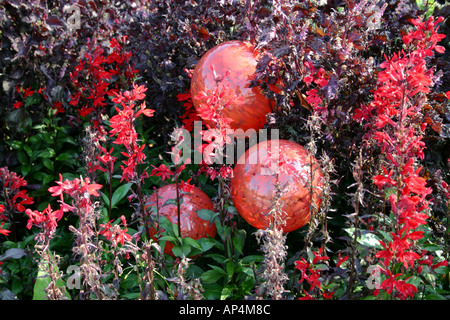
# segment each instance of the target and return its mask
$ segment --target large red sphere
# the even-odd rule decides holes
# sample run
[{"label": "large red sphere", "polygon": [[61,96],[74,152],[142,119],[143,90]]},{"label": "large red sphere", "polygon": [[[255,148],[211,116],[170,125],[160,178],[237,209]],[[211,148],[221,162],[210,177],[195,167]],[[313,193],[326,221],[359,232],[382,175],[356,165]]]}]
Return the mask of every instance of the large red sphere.
[{"label": "large red sphere", "polygon": [[[323,175],[315,159],[300,145],[288,140],[270,140],[253,146],[246,151],[237,162],[234,169],[234,177],[231,181],[231,193],[236,208],[240,215],[253,227],[261,229],[267,228],[271,218],[267,215],[273,206],[272,202],[274,198],[278,171],[278,180],[281,186],[287,186],[287,191],[282,194],[281,200],[283,204],[282,210],[285,212],[286,224],[283,228],[283,232],[290,232],[298,229],[307,224],[310,219],[311,189],[311,179],[312,181],[314,201],[318,208],[321,202],[320,198],[323,184]],[[270,166],[272,159],[279,159],[278,166]],[[278,141],[278,149],[276,145],[274,141]]]},{"label": "large red sphere", "polygon": [[[266,120],[266,114],[272,111],[270,100],[261,93],[260,87],[254,87],[250,88],[250,82],[254,79],[259,52],[249,42],[235,41],[229,41],[216,46],[209,50],[199,61],[193,73],[191,81],[191,94],[193,98],[194,107],[198,110],[200,104],[205,102],[205,99],[197,99],[195,98],[200,91],[213,90],[216,88],[216,81],[211,68],[212,66],[217,76],[221,77],[228,73],[221,83],[225,86],[229,86],[229,91],[222,99],[226,102],[235,97],[241,98],[225,108],[221,111],[225,117],[229,118],[233,121],[230,125],[231,129],[241,129],[245,131],[249,129],[253,129],[257,130],[262,129]],[[205,121],[208,125],[213,126],[211,122]]]},{"label": "large red sphere", "polygon": [[[203,191],[195,186],[192,191],[187,193],[180,191],[180,198],[182,198],[180,209],[181,231],[182,237],[189,237],[195,240],[209,236],[214,237],[216,233],[216,229],[215,224],[210,225],[210,223],[198,217],[197,210],[204,209],[213,210],[213,204],[211,200]],[[158,205],[158,210],[159,214],[167,218],[173,224],[178,225],[178,214],[176,202],[177,197],[176,188],[176,184],[170,184],[160,188],[151,195],[146,204],[146,208]],[[165,247],[165,253],[171,253],[173,245],[168,242]],[[158,221],[156,210],[153,210],[152,217],[156,225]],[[150,236],[154,237],[156,232],[155,228],[149,228]],[[158,194],[158,204],[155,202]],[[166,203],[170,199],[174,200]]]}]

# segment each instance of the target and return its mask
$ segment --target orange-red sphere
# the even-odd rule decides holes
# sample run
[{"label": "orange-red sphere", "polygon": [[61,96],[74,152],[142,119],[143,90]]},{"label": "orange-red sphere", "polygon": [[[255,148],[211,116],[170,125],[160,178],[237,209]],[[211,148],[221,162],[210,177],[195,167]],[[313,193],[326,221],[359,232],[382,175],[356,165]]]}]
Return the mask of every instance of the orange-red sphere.
[{"label": "orange-red sphere", "polygon": [[[246,151],[237,162],[234,169],[234,177],[231,181],[231,193],[236,208],[240,215],[251,225],[256,228],[263,229],[268,226],[271,218],[267,215],[273,206],[272,201],[275,195],[275,188],[277,180],[277,172],[280,185],[289,187],[283,194],[280,200],[284,203],[282,209],[285,213],[286,224],[283,228],[283,232],[290,232],[299,229],[308,223],[310,219],[311,189],[311,181],[314,188],[313,201],[319,208],[321,201],[322,181],[323,175],[315,159],[311,157],[303,146],[288,140],[278,140],[278,148],[272,148],[274,141],[270,140],[253,146]],[[279,159],[279,166],[270,166],[271,159]]]},{"label": "orange-red sphere", "polygon": [[[189,237],[195,240],[209,236],[214,237],[216,233],[216,228],[214,224],[210,225],[210,223],[198,217],[197,210],[204,209],[213,210],[213,204],[211,200],[203,191],[196,187],[189,193],[185,193],[180,190],[180,196],[183,200],[180,209],[181,231],[182,237]],[[151,195],[146,204],[146,207],[157,206],[156,199],[158,193],[158,210],[159,214],[167,218],[172,223],[178,225],[178,214],[176,202],[177,197],[176,188],[176,184],[170,184],[160,188]],[[170,242],[165,245],[165,253],[171,253],[173,246]],[[157,217],[155,209],[152,215],[153,221],[157,224]],[[151,237],[154,237],[156,230],[152,227],[149,231]],[[165,204],[170,199],[174,199],[173,203]]]},{"label": "orange-red sphere", "polygon": [[[260,87],[249,88],[250,83],[254,78],[259,52],[249,42],[235,41],[228,41],[214,47],[207,52],[199,61],[193,73],[191,81],[191,94],[193,98],[194,107],[198,110],[200,103],[204,103],[206,99],[194,99],[200,91],[213,90],[216,88],[216,81],[210,66],[212,66],[217,76],[221,77],[228,73],[221,83],[225,86],[229,85],[229,93],[222,98],[225,102],[235,97],[242,98],[223,109],[223,115],[233,121],[230,125],[231,129],[241,129],[245,131],[249,129],[253,129],[257,130],[262,129],[266,121],[266,114],[272,111],[270,100],[261,93]],[[204,121],[210,125],[213,126],[212,122]]]}]

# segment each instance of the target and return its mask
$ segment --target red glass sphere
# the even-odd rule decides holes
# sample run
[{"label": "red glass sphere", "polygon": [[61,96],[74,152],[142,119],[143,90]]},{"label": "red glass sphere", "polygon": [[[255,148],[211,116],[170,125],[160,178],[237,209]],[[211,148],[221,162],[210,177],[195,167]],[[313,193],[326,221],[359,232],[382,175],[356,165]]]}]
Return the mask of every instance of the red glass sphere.
[{"label": "red glass sphere", "polygon": [[[222,99],[226,102],[235,97],[241,98],[235,101],[230,105],[224,108],[222,112],[224,116],[232,120],[230,127],[235,130],[240,129],[244,130],[253,129],[257,130],[262,129],[266,121],[266,114],[272,111],[270,100],[262,94],[260,87],[249,88],[251,80],[253,80],[259,53],[250,43],[239,41],[228,41],[214,47],[207,52],[199,61],[193,73],[191,81],[191,93],[195,109],[198,110],[200,104],[205,102],[206,99],[197,99],[195,98],[200,91],[213,90],[216,88],[216,81],[211,66],[218,77],[222,77],[227,74],[223,79],[221,83],[225,86],[229,86],[227,93]],[[203,119],[208,125],[213,126],[211,122]]]},{"label": "red glass sphere", "polygon": [[[311,172],[313,172],[312,184],[314,188],[313,200],[318,207],[320,206],[323,175],[317,162],[300,144],[287,140],[278,140],[278,148],[274,139],[254,145],[249,149],[240,158],[234,168],[234,177],[231,181],[231,194],[236,208],[240,215],[253,227],[261,229],[267,228],[270,221],[269,211],[273,208],[272,201],[274,197],[277,178],[277,171],[280,185],[289,187],[282,195],[281,200],[283,204],[282,210],[285,212],[286,224],[283,228],[283,232],[290,232],[299,229],[308,223],[310,219],[311,189]],[[271,159],[278,159],[278,167],[270,163],[277,164]]]},{"label": "red glass sphere", "polygon": [[[216,233],[216,228],[215,224],[210,225],[210,223],[198,217],[197,210],[204,209],[213,210],[213,204],[211,200],[203,191],[195,186],[192,191],[187,193],[180,191],[180,198],[182,198],[180,209],[181,231],[182,237],[189,237],[195,240],[209,236],[214,237]],[[176,188],[176,184],[170,184],[160,188],[150,196],[146,204],[146,208],[152,206],[156,206],[156,199],[158,194],[158,210],[159,214],[167,218],[173,224],[178,225],[178,214],[176,202],[177,197]],[[171,253],[173,245],[167,242],[165,248],[165,253]],[[155,209],[151,216],[155,224],[157,224],[157,215]],[[149,231],[151,237],[154,238],[156,231],[152,226]],[[171,199],[175,200],[173,202],[165,203]]]}]

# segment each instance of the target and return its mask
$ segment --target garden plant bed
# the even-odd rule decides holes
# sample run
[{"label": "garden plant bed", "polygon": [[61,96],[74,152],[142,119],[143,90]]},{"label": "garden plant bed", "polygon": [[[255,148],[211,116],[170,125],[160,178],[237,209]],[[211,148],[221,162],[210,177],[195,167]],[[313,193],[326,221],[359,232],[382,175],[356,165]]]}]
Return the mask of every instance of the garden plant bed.
[{"label": "garden plant bed", "polygon": [[[444,1],[395,0],[371,1],[338,0],[278,1],[225,0],[171,1],[8,0],[0,2],[0,300],[446,300],[450,298],[450,222],[450,118],[449,5]],[[257,304],[244,306],[222,305],[220,311],[262,314],[271,308]],[[214,315],[217,310],[191,302],[176,310],[188,314]]]}]

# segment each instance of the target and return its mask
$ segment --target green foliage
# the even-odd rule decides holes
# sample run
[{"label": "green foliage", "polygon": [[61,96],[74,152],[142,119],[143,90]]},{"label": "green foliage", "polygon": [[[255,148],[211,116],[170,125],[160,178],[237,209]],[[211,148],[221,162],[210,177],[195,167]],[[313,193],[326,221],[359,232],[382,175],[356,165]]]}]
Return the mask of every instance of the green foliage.
[{"label": "green foliage", "polygon": [[[33,300],[48,300],[46,290],[51,283],[50,278],[48,271],[48,263],[41,261],[40,260],[39,264],[42,268],[38,271],[35,282],[33,290]],[[64,291],[66,299],[70,299],[70,295],[65,289],[65,282],[61,279],[56,280],[57,287]],[[57,266],[52,272],[58,273],[60,272]]]},{"label": "green foliage", "polygon": [[31,299],[34,285],[32,280],[36,278],[35,263],[32,261],[31,254],[27,249],[32,245],[34,236],[31,235],[18,242],[6,241],[2,242],[0,246],[0,271],[0,299],[10,300],[15,299],[24,300]]}]

